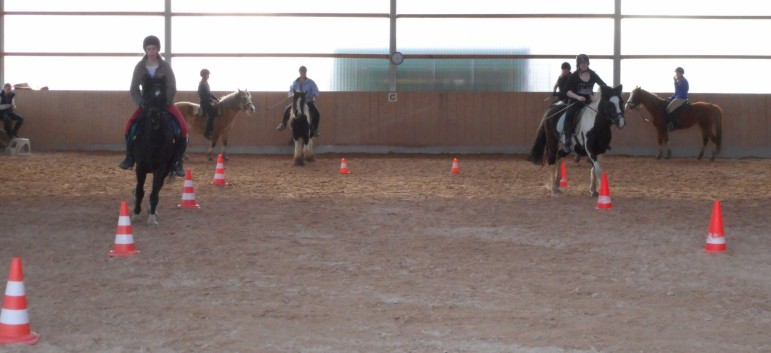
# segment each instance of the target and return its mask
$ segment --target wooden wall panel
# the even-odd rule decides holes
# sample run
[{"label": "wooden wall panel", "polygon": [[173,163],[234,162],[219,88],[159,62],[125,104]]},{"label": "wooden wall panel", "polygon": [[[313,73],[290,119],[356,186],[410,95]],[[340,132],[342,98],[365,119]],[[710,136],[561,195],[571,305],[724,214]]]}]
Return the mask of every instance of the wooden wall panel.
[{"label": "wooden wall panel", "polygon": [[[461,153],[503,151],[523,153],[529,151],[537,128],[548,102],[544,101],[546,93],[400,92],[396,103],[387,102],[387,92],[325,92],[318,103],[322,116],[319,145],[327,147],[327,151],[344,152],[348,149],[380,151],[389,150],[424,152],[457,152]],[[27,118],[20,134],[31,139],[34,151],[83,150],[123,150],[123,126],[135,108],[127,92],[63,91],[17,91],[18,111]],[[744,94],[691,94],[691,101],[708,101],[719,105],[724,109],[723,134],[723,155],[731,157],[759,156],[771,157],[771,96]],[[253,115],[241,114],[229,139],[229,150],[247,153],[285,153],[288,149],[289,131],[275,132],[287,103],[283,92],[251,92],[257,110]],[[613,129],[613,154],[654,155],[656,151],[656,134],[650,123],[644,121],[640,112],[626,111],[627,126],[623,130]],[[670,144],[676,156],[695,156],[701,142],[697,128],[672,133]],[[208,141],[197,135],[191,137],[191,149],[200,151],[208,146]],[[196,92],[178,92],[177,101],[197,101]],[[215,92],[219,97],[231,92]]]}]

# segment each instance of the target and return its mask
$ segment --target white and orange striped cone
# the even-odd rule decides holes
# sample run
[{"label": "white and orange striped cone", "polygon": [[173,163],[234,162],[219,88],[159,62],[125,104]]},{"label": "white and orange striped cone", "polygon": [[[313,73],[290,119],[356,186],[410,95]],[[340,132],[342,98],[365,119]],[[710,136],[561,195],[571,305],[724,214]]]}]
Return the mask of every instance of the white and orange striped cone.
[{"label": "white and orange striped cone", "polygon": [[181,200],[180,204],[178,204],[178,207],[183,208],[197,209],[201,207],[197,204],[192,178],[192,172],[188,169],[186,172]]},{"label": "white and orange striped cone", "polygon": [[727,248],[725,240],[721,209],[719,200],[715,200],[714,202],[710,225],[706,242],[705,251],[710,252],[721,252],[726,250]]},{"label": "white and orange striped cone", "polygon": [[567,177],[565,164],[563,159],[562,161],[561,166],[561,174],[560,187],[563,188],[567,188],[568,186],[568,182]]},{"label": "white and orange striped cone", "polygon": [[606,172],[603,172],[602,174],[600,191],[596,208],[599,209],[608,209],[612,208],[612,204],[610,194],[607,178]]},{"label": "white and orange striped cone", "polygon": [[350,174],[350,172],[348,168],[347,163],[345,158],[342,158],[341,160],[341,164],[339,174]]},{"label": "white and orange striped cone", "polygon": [[138,252],[135,248],[132,231],[131,220],[129,214],[127,201],[122,201],[121,204],[118,223],[116,231],[115,242],[113,248],[109,253],[109,256],[116,256],[125,257],[138,254]]},{"label": "white and orange striped cone", "polygon": [[455,158],[454,157],[451,169],[451,174],[459,174],[460,172],[458,160],[459,159]]},{"label": "white and orange striped cone", "polygon": [[37,343],[39,339],[39,335],[31,331],[27,309],[27,304],[23,279],[21,259],[13,256],[12,260],[2,308],[0,311],[0,344],[6,344],[23,343],[29,345],[33,345]]},{"label": "white and orange striped cone", "polygon": [[218,161],[216,166],[215,173],[213,179],[211,183],[213,185],[228,185],[228,184],[225,178],[224,171],[224,167],[223,158],[222,154],[218,154]]}]

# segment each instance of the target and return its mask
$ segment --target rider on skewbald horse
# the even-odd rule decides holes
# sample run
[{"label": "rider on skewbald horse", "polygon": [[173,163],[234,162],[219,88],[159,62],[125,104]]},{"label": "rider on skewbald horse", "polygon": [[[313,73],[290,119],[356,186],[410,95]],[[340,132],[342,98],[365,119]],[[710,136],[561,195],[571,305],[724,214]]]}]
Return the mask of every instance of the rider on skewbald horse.
[{"label": "rider on skewbald horse", "polygon": [[174,172],[177,176],[184,177],[185,173],[182,160],[187,146],[188,131],[186,123],[182,115],[173,103],[176,92],[176,85],[175,76],[170,64],[162,59],[159,54],[160,46],[159,38],[151,35],[144,39],[143,44],[145,55],[137,64],[134,69],[130,89],[132,99],[138,107],[125,126],[125,133],[127,153],[126,157],[118,166],[123,169],[132,168],[135,162],[131,153],[136,120],[142,113],[142,99],[140,86],[145,75],[155,78],[166,77],[166,85],[167,111],[176,118],[181,133],[176,144]]},{"label": "rider on skewbald horse", "polygon": [[569,105],[565,118],[563,132],[564,130],[565,142],[562,150],[559,155],[564,156],[570,154],[572,150],[575,116],[581,111],[583,107],[591,103],[591,98],[595,83],[601,86],[607,86],[605,83],[593,70],[589,69],[589,57],[585,54],[579,54],[576,58],[576,62],[577,70],[571,74],[568,78],[566,86]]},{"label": "rider on skewbald horse", "polygon": [[[319,95],[319,91],[318,87],[314,81],[306,76],[307,72],[307,68],[302,65],[299,69],[300,76],[291,84],[289,91],[289,97],[293,96],[293,92],[306,92],[305,98],[311,114],[311,136],[315,137],[319,137],[318,130],[320,118],[320,114],[315,104],[315,100]],[[291,105],[288,105],[285,110],[282,121],[277,127],[276,130],[281,131],[286,128],[290,113]]]},{"label": "rider on skewbald horse", "polygon": [[680,126],[677,118],[679,114],[675,114],[677,110],[687,104],[688,98],[689,85],[687,80],[684,76],[684,69],[678,66],[675,70],[675,76],[673,77],[675,90],[674,94],[668,99],[669,102],[666,109],[668,117],[668,129],[671,130]]}]

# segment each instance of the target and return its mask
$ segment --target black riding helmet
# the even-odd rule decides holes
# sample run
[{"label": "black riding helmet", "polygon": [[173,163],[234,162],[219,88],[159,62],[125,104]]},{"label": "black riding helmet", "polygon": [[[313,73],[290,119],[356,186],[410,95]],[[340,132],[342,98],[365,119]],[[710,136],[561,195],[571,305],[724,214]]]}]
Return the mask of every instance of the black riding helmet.
[{"label": "black riding helmet", "polygon": [[145,38],[143,42],[143,50],[147,50],[146,49],[149,45],[153,45],[157,46],[160,51],[161,46],[159,38],[153,35],[151,35],[146,37]]},{"label": "black riding helmet", "polygon": [[684,69],[681,67],[677,67],[675,70],[675,72],[682,74],[684,74]]},{"label": "black riding helmet", "polygon": [[207,69],[202,69],[200,72],[200,76],[203,77],[210,74],[210,71]]},{"label": "black riding helmet", "polygon": [[570,64],[567,62],[563,62],[561,65],[561,69],[566,69],[570,70],[572,69]]},{"label": "black riding helmet", "polygon": [[579,66],[581,62],[582,63],[590,64],[590,62],[589,57],[585,54],[579,54],[576,58],[576,65]]}]

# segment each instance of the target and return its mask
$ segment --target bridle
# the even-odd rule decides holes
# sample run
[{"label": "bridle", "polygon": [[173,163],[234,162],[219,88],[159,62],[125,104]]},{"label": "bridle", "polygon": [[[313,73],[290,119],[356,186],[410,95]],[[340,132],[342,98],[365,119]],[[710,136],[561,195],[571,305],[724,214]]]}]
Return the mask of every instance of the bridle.
[{"label": "bridle", "polygon": [[648,122],[652,122],[651,121],[645,114],[644,110],[640,109],[641,103],[642,102],[632,103],[632,99],[635,95],[633,91],[625,104],[629,107],[629,110],[637,111],[640,115],[644,121]]}]

